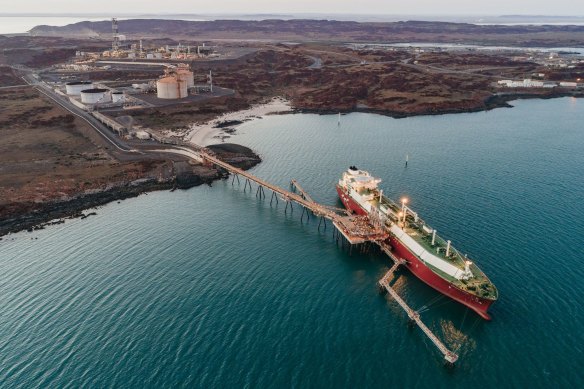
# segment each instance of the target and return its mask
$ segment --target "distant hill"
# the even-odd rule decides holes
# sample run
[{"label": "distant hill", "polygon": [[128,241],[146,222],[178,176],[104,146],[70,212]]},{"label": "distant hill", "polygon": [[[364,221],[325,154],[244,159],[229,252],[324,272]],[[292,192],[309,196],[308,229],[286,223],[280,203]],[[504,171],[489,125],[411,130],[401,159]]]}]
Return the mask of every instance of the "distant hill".
[{"label": "distant hill", "polygon": [[[156,19],[132,19],[119,21],[120,33],[130,36],[183,37],[205,39],[250,39],[295,40],[303,41],[314,40],[357,42],[430,42],[500,44],[528,46],[584,46],[584,25],[481,25],[462,23],[415,21],[378,23],[345,21],[296,19],[292,20],[244,20],[191,21]],[[107,20],[96,22],[81,22],[61,27],[37,26],[30,31],[32,35],[75,36],[106,36],[111,33],[111,22]]]}]

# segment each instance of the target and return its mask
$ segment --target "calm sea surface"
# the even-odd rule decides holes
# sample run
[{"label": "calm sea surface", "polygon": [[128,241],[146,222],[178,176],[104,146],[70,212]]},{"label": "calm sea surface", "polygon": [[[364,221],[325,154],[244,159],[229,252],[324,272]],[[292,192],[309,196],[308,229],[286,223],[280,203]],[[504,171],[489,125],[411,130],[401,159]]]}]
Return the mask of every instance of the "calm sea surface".
[{"label": "calm sea surface", "polygon": [[[234,140],[260,152],[264,160],[252,173],[286,188],[294,177],[320,202],[337,205],[334,183],[346,168],[354,164],[383,178],[383,191],[394,198],[408,194],[413,208],[460,250],[471,255],[499,288],[501,298],[492,308],[493,322],[483,321],[463,307],[442,297],[406,272],[399,273],[396,290],[416,309],[435,301],[422,318],[452,349],[460,348],[461,361],[453,371],[443,368],[441,356],[419,329],[408,329],[405,315],[393,300],[377,294],[376,283],[392,263],[378,254],[347,253],[333,243],[331,229],[319,233],[316,220],[301,224],[299,207],[285,215],[283,203],[273,207],[238,186],[225,181],[184,191],[152,193],[100,208],[97,215],[32,233],[13,234],[0,242],[0,387],[300,387],[562,387],[580,387],[584,381],[584,310],[581,303],[584,296],[584,99],[515,101],[516,108],[480,113],[396,119],[367,114],[345,115],[339,128],[336,116],[300,115],[274,116],[243,124]],[[409,168],[404,168],[405,153],[410,155]]]}]

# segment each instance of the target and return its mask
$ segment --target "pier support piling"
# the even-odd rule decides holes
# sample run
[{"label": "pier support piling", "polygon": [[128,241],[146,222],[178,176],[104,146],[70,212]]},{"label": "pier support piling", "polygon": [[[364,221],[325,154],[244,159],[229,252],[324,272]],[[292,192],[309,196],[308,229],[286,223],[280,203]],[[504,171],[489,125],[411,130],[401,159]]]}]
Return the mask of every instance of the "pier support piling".
[{"label": "pier support piling", "polygon": [[272,190],[272,197],[270,202],[271,206],[275,197],[278,203],[278,193],[286,203],[285,212],[293,212],[293,202],[303,207],[301,218],[303,223],[305,212],[308,221],[311,213],[321,218],[318,225],[319,231],[323,223],[326,230],[326,218],[330,220],[333,225],[333,238],[339,248],[339,240],[343,251],[348,244],[349,255],[352,255],[353,245],[359,245],[355,248],[361,253],[369,252],[371,247],[385,253],[394,261],[394,265],[379,282],[380,291],[389,294],[407,314],[409,319],[408,326],[417,325],[431,341],[443,355],[447,366],[452,366],[458,359],[457,353],[449,350],[423,322],[420,317],[420,312],[413,311],[390,285],[390,280],[399,265],[409,265],[406,261],[395,256],[392,251],[392,247],[387,243],[388,234],[380,230],[378,223],[370,219],[362,219],[336,207],[327,206],[316,203],[302,188],[294,179],[292,185],[293,192],[285,190],[216,158],[207,151],[198,151],[205,162],[221,167],[234,174],[232,186],[237,179],[239,185],[239,175],[245,178],[244,192],[249,188],[251,193],[252,188],[251,181],[258,185],[256,197],[265,198],[264,187]]},{"label": "pier support piling", "polygon": [[278,204],[278,199],[276,193],[277,192],[272,192],[271,200],[270,202],[270,206],[271,206],[274,199],[275,197],[276,201],[276,204]]},{"label": "pier support piling", "polygon": [[232,187],[234,184],[235,179],[237,179],[238,183],[239,186],[240,184],[240,182],[238,174],[234,173],[233,172],[232,183]]}]

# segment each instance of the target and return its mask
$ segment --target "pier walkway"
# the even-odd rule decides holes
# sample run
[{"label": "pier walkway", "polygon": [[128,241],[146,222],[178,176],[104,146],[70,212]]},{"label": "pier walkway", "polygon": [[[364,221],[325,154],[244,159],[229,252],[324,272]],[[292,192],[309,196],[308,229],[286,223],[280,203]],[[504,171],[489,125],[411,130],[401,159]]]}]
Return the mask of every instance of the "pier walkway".
[{"label": "pier walkway", "polygon": [[389,245],[384,242],[377,242],[382,251],[388,255],[394,262],[394,264],[379,282],[379,286],[389,293],[404,310],[408,315],[411,321],[415,322],[418,326],[433,343],[443,355],[445,360],[450,364],[454,364],[458,359],[458,355],[448,349],[422,321],[419,313],[410,308],[407,304],[397,293],[391,286],[390,283],[396,270],[402,265],[406,265],[406,261],[394,255]]},{"label": "pier walkway", "polygon": [[410,308],[407,304],[390,285],[396,270],[401,266],[407,264],[405,260],[395,256],[392,251],[391,247],[386,241],[390,235],[379,226],[374,225],[367,216],[353,216],[346,214],[344,210],[334,207],[325,206],[314,201],[295,179],[291,181],[291,185],[298,193],[285,190],[217,158],[206,150],[202,148],[196,151],[204,161],[222,168],[235,175],[238,181],[240,176],[246,179],[245,185],[251,186],[250,181],[258,184],[258,191],[255,195],[264,196],[263,188],[271,190],[273,196],[277,194],[288,203],[296,203],[308,210],[318,217],[330,220],[337,229],[347,240],[351,245],[370,242],[377,244],[383,252],[393,260],[394,264],[378,283],[381,289],[389,293],[407,314],[411,323],[415,323],[433,343],[443,355],[445,360],[452,366],[458,359],[458,355],[448,349],[440,340],[422,321],[419,313]]},{"label": "pier walkway", "polygon": [[362,216],[350,216],[346,214],[344,210],[337,208],[323,205],[316,202],[296,183],[296,188],[301,194],[295,193],[274,185],[243,170],[233,166],[219,159],[202,149],[199,153],[202,159],[207,161],[249,181],[255,182],[258,186],[259,194],[263,195],[263,188],[271,190],[273,194],[277,194],[288,203],[296,203],[308,210],[312,212],[315,216],[330,220],[346,239],[350,244],[357,244],[372,241],[379,241],[387,239],[388,234],[380,228],[372,225],[367,222],[367,218]]}]

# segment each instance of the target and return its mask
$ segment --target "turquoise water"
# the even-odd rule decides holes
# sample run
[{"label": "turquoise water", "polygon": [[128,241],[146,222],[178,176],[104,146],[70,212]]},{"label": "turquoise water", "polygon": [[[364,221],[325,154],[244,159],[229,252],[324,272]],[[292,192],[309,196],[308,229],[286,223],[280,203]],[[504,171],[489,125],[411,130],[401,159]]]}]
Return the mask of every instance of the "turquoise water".
[{"label": "turquoise water", "polygon": [[[299,208],[285,215],[282,202],[276,208],[261,200],[228,180],[184,191],[152,193],[97,209],[98,215],[31,233],[18,233],[0,241],[0,381],[3,387],[407,387],[474,387],[577,387],[584,381],[582,369],[584,315],[580,301],[584,293],[584,205],[582,201],[584,154],[584,100],[515,101],[516,108],[480,113],[396,119],[366,114],[345,115],[339,128],[336,116],[282,115],[245,123],[233,140],[256,149],[265,160],[252,172],[285,188],[293,177],[320,203],[338,204],[333,183],[352,163],[383,178],[382,189],[393,198],[408,194],[413,208],[464,253],[474,258],[500,290],[500,300],[492,307],[493,322],[484,322],[466,308],[445,299],[406,272],[399,273],[396,289],[416,309],[437,300],[421,317],[451,348],[460,348],[461,359],[454,371],[443,368],[441,356],[418,329],[408,329],[405,315],[393,300],[377,294],[376,283],[392,263],[378,254],[349,253],[334,245],[330,228],[319,233],[316,220],[301,224]],[[405,153],[410,155],[409,167],[404,169]]]}]

